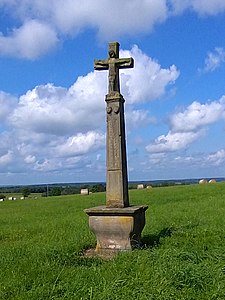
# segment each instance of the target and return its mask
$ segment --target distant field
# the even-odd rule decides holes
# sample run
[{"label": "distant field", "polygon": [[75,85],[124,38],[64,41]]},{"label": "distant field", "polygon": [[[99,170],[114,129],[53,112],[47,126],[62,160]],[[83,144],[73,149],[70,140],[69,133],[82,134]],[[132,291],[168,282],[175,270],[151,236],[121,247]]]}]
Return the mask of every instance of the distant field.
[{"label": "distant field", "polygon": [[225,183],[218,184],[179,186],[130,191],[130,203],[135,204],[148,204],[149,208],[146,213],[146,224],[143,234],[143,249],[122,253],[110,261],[83,258],[81,254],[84,250],[95,245],[95,238],[89,230],[87,217],[83,211],[84,208],[105,204],[105,193],[92,194],[88,196],[75,195],[21,200],[0,202],[0,299],[27,300],[57,299],[128,300],[132,299],[147,300],[225,300]]}]

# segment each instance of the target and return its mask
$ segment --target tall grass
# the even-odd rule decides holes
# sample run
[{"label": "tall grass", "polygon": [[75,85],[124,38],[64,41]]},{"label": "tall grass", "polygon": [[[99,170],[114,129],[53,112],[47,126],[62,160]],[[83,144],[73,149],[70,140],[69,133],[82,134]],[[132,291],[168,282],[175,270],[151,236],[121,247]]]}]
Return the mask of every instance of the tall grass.
[{"label": "tall grass", "polygon": [[105,194],[101,193],[84,196],[77,195],[35,199],[37,200],[6,201],[0,203],[0,299],[24,300],[29,299],[94,299],[111,300],[120,299],[163,300],[187,299],[198,300],[210,299],[221,300],[225,298],[225,184],[168,187],[139,191],[133,189],[130,193],[130,203],[135,204],[148,204],[149,208],[146,213],[146,225],[143,232],[143,249],[121,253],[109,262],[96,258],[83,258],[82,253],[85,249],[95,246],[95,237],[89,230],[87,217],[83,211],[84,208],[105,204]]}]

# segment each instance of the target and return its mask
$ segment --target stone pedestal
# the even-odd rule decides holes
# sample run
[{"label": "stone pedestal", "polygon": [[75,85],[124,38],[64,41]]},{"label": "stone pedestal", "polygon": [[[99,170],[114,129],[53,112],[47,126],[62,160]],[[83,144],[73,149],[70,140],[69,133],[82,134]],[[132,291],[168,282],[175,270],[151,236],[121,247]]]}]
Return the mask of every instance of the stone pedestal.
[{"label": "stone pedestal", "polygon": [[132,206],[124,208],[111,208],[104,206],[100,206],[84,210],[89,215],[89,224],[90,228],[96,236],[97,240],[96,253],[103,254],[109,252],[115,252],[123,250],[130,250],[134,248],[140,247],[141,243],[141,233],[144,227],[145,223],[145,212],[148,207],[146,206]]}]

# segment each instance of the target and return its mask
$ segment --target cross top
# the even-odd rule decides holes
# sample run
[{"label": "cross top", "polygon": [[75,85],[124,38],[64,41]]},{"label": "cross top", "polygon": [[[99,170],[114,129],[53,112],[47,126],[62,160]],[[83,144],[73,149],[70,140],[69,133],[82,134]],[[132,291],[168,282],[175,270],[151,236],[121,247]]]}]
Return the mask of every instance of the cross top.
[{"label": "cross top", "polygon": [[119,68],[120,69],[129,68],[133,68],[134,64],[134,62],[133,58],[119,58],[119,46],[120,46],[118,42],[111,42],[110,44],[109,42],[108,53],[108,59],[106,60],[95,60],[94,63],[94,69],[97,70],[109,70],[108,80],[109,78],[108,87],[108,93],[109,95],[113,95],[116,93],[120,93]]}]

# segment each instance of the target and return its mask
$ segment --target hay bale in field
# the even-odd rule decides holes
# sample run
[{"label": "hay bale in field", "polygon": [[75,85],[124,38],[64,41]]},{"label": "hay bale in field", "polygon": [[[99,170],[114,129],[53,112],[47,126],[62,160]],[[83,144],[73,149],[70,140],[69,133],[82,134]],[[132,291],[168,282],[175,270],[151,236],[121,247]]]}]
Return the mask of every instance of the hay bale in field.
[{"label": "hay bale in field", "polygon": [[199,179],[199,184],[207,184],[209,182],[205,179],[201,179],[200,181]]},{"label": "hay bale in field", "polygon": [[215,179],[211,179],[210,181],[209,179],[209,183],[216,183],[216,180]]},{"label": "hay bale in field", "polygon": [[144,184],[138,184],[137,187],[137,189],[144,189]]},{"label": "hay bale in field", "polygon": [[81,195],[89,195],[89,190],[87,189],[81,189],[80,192]]}]

